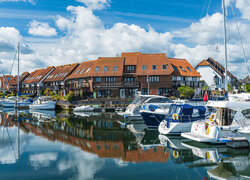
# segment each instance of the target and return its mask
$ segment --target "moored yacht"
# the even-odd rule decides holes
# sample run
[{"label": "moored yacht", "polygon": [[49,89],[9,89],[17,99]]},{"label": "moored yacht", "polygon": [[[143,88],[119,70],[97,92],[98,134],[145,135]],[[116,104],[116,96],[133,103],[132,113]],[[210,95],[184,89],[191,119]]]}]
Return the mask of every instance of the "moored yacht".
[{"label": "moored yacht", "polygon": [[128,107],[127,107],[125,112],[119,113],[117,114],[124,116],[125,118],[137,120],[136,119],[142,120],[142,115],[141,117],[140,110],[141,110],[143,105],[150,104],[162,107],[169,107],[172,102],[171,100],[166,97],[162,96],[154,95],[138,95],[131,103]]},{"label": "moored yacht", "polygon": [[37,100],[32,103],[34,104],[29,105],[29,108],[32,109],[49,110],[54,110],[56,106],[56,101],[54,101],[50,98],[52,97],[46,96],[41,96],[40,98],[39,96]]},{"label": "moored yacht", "polygon": [[210,119],[204,122],[194,122],[192,125],[191,131],[189,132],[182,133],[181,136],[195,141],[209,143],[223,143],[228,142],[234,139],[240,138],[239,134],[233,133],[237,130],[242,127],[250,125],[250,118],[243,114],[246,110],[248,113],[250,106],[250,102],[240,102],[220,101],[211,101],[206,105],[217,109],[216,115],[211,115]]}]

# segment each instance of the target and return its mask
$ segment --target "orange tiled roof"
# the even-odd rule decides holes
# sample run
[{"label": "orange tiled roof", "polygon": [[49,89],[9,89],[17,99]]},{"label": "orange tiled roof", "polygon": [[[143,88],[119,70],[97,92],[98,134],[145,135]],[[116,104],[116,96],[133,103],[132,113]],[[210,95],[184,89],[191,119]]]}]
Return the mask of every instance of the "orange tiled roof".
[{"label": "orange tiled roof", "polygon": [[[170,64],[171,64],[171,62],[164,53],[160,53],[158,54],[142,54],[138,56],[137,64],[136,73],[138,76],[144,75],[148,75],[146,74],[149,73],[149,75],[170,75],[174,70]],[[142,70],[142,66],[143,66],[146,65],[146,70]],[[156,70],[153,70],[153,65],[156,65]],[[163,65],[167,65],[166,69],[163,69]]]},{"label": "orange tiled roof", "polygon": [[125,58],[125,62],[124,65],[136,65],[137,63],[137,59],[140,54],[141,56],[141,53],[139,52],[133,52],[129,53],[123,53],[122,52],[121,57]]},{"label": "orange tiled roof", "polygon": [[[204,60],[199,63],[196,67],[197,68],[199,66],[209,66],[217,72],[220,76],[225,77],[224,75],[225,69],[220,63],[211,58],[206,59],[208,60]],[[228,72],[228,76],[231,78],[237,79],[235,76],[228,71],[226,72]],[[219,71],[216,67],[220,67],[218,68],[222,69],[223,73]],[[210,62],[210,61],[214,63],[212,65]]]},{"label": "orange tiled roof", "polygon": [[[27,72],[25,72],[21,74],[19,78],[19,82],[21,83],[31,74]],[[18,80],[17,77],[19,76],[15,76],[16,80],[15,78],[15,82],[13,82],[13,85],[17,85],[18,84]]]},{"label": "orange tiled roof", "polygon": [[50,74],[43,82],[49,82],[64,81],[68,75],[69,76],[72,73],[79,64],[77,63],[76,63],[71,65],[71,64],[60,66],[55,67],[55,70],[51,73]]},{"label": "orange tiled roof", "polygon": [[173,75],[180,76],[193,76],[200,77],[200,75],[196,70],[186,59],[178,59],[174,58],[170,58],[168,59],[172,62],[170,63],[177,68],[178,72],[174,71]]},{"label": "orange tiled roof", "polygon": [[[93,67],[90,71],[90,75],[95,77],[108,76],[122,76],[123,72],[123,68],[124,58],[122,57],[101,57],[96,60],[94,65]],[[106,68],[104,67],[108,67],[107,71],[103,70]],[[96,70],[96,67],[99,67],[99,71]],[[114,70],[115,67],[117,67],[117,70]]]},{"label": "orange tiled roof", "polygon": [[32,72],[23,82],[25,84],[33,83],[37,83],[41,81],[46,75],[54,69],[55,69],[54,66],[49,66],[51,67],[48,67],[44,69],[38,69]]},{"label": "orange tiled roof", "polygon": [[89,77],[90,75],[90,71],[93,67],[93,66],[95,63],[95,61],[87,61],[83,62],[80,64],[79,65],[71,74],[67,79],[75,79]]},{"label": "orange tiled roof", "polygon": [[17,76],[9,75],[4,75],[4,88],[7,89],[15,85],[17,80]]}]

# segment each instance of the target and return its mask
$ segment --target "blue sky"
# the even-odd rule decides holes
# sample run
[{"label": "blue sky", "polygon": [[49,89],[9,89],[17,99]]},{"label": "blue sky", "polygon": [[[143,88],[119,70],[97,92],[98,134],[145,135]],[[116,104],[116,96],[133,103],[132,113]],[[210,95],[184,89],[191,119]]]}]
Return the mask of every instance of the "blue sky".
[{"label": "blue sky", "polygon": [[[151,0],[71,0],[64,1],[60,0],[13,0],[0,0],[0,48],[0,69],[9,69],[15,52],[9,52],[16,47],[17,41],[21,41],[23,52],[22,58],[21,71],[31,71],[37,68],[42,68],[51,65],[60,65],[94,59],[101,56],[115,56],[123,52],[140,51],[143,53],[157,53],[161,52],[166,53],[168,57],[184,58],[188,60],[193,66],[197,65],[200,61],[206,58],[211,57],[223,64],[224,55],[223,44],[223,29],[220,0],[177,0],[173,1]],[[237,66],[245,66],[233,19],[232,12],[228,6],[228,18],[229,70],[239,77],[244,77],[247,73],[247,69],[238,73]],[[244,45],[249,59],[250,53],[247,49],[250,48],[250,39],[247,35],[250,27],[250,3],[246,0],[231,0],[237,16],[239,23]],[[226,0],[227,6],[230,1]]]}]

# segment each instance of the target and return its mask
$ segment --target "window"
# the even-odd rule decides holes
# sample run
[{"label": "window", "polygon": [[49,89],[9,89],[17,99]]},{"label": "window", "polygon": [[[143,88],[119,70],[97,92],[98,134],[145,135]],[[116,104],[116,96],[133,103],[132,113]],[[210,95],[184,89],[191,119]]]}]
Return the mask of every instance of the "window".
[{"label": "window", "polygon": [[135,66],[127,66],[127,71],[134,71],[135,70]]},{"label": "window", "polygon": [[167,65],[162,65],[162,69],[167,69]]},{"label": "window", "polygon": [[109,67],[108,69],[108,66],[104,66],[104,71],[108,71]]},{"label": "window", "polygon": [[106,82],[115,82],[116,80],[116,78],[114,77],[106,77]]},{"label": "window", "polygon": [[95,71],[98,72],[100,71],[100,66],[96,66],[96,67]]},{"label": "window", "polygon": [[147,70],[147,66],[145,65],[143,65],[142,68],[142,70]]},{"label": "window", "polygon": [[101,77],[94,78],[96,79],[96,82],[101,82]]},{"label": "window", "polygon": [[79,71],[80,69],[79,69],[75,72],[75,76]]},{"label": "window", "polygon": [[85,73],[86,73],[92,68],[88,68]]},{"label": "window", "polygon": [[181,66],[178,67],[184,72],[186,72],[186,70]]},{"label": "window", "polygon": [[152,70],[156,70],[156,65],[152,65]]},{"label": "window", "polygon": [[149,76],[149,82],[159,82],[159,76]]},{"label": "window", "polygon": [[250,118],[250,109],[245,109],[247,110],[243,110],[242,113],[246,118]]},{"label": "window", "polygon": [[[167,88],[158,88],[158,90],[157,94],[160,95],[166,95],[169,91],[169,89]],[[168,99],[167,98],[167,100],[168,100]],[[170,100],[169,101],[170,103]]]},{"label": "window", "polygon": [[132,82],[136,81],[136,77],[127,77],[123,79],[125,80],[123,81],[128,82]]},{"label": "window", "polygon": [[172,80],[175,81],[177,80],[177,77],[176,76],[172,76]]},{"label": "window", "polygon": [[176,71],[178,71],[176,67],[177,66],[172,65],[173,69]]},{"label": "window", "polygon": [[80,73],[81,74],[84,72],[85,68],[83,68]]},{"label": "window", "polygon": [[187,69],[191,72],[193,71],[187,66]]},{"label": "window", "polygon": [[113,71],[118,71],[118,70],[117,66],[113,66]]}]

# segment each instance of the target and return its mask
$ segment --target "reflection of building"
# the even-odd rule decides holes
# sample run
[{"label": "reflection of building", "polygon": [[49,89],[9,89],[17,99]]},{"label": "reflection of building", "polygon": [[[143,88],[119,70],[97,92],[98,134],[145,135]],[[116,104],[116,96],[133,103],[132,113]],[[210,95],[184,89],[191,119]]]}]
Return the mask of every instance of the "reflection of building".
[{"label": "reflection of building", "polygon": [[95,154],[102,158],[117,158],[121,159],[125,162],[141,162],[145,161],[160,162],[167,162],[169,155],[161,146],[150,149],[144,150],[137,145],[134,136],[131,132],[126,129],[121,127],[116,121],[106,120],[97,120],[92,121],[88,119],[72,120],[68,119],[64,122],[44,123],[40,123],[40,125],[35,121],[30,121],[28,124],[26,121],[22,121],[20,126],[23,130],[31,132],[38,136],[43,137],[51,141],[58,141],[69,144],[79,147],[84,151],[90,152]]}]

